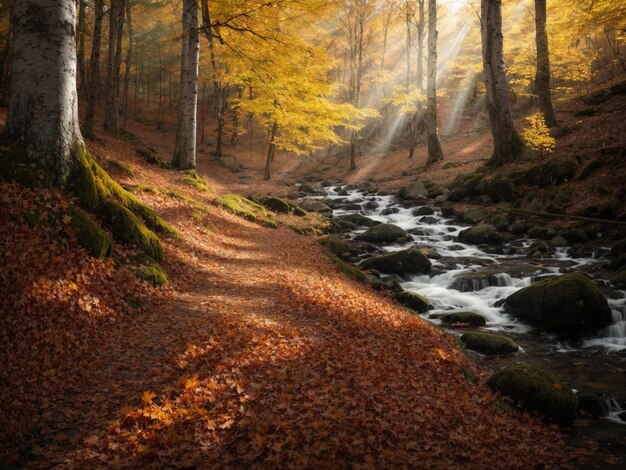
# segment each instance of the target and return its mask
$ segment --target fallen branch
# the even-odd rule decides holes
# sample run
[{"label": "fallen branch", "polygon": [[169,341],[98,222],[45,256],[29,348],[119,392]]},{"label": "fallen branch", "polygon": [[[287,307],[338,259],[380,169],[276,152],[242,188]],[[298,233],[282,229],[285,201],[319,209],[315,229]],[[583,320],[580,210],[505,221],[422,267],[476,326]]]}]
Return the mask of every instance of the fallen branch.
[{"label": "fallen branch", "polygon": [[496,206],[496,208],[505,212],[514,213],[537,216],[538,217],[557,218],[577,220],[602,224],[605,225],[609,225],[626,226],[626,222],[581,216],[563,214],[559,214],[544,212],[521,209],[505,208]]}]

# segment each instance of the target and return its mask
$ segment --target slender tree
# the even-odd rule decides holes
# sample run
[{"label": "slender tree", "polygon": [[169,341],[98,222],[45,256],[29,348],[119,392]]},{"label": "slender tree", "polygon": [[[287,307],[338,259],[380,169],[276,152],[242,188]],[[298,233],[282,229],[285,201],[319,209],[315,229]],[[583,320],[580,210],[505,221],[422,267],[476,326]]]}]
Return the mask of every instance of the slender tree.
[{"label": "slender tree", "polygon": [[437,122],[437,104],[436,93],[437,71],[437,4],[436,0],[429,0],[428,5],[428,60],[427,69],[428,74],[427,85],[427,101],[426,122],[427,134],[428,156],[427,162],[432,163],[444,159],[438,133]]},{"label": "slender tree", "polygon": [[198,13],[198,0],[184,0],[182,17],[183,31],[183,42],[187,44],[182,46],[183,54],[181,58],[181,89],[178,130],[175,151],[173,163],[182,169],[190,169],[196,166],[197,103],[198,99],[198,76],[200,43]]},{"label": "slender tree", "polygon": [[83,129],[86,137],[92,139],[94,138],[94,128],[95,114],[100,85],[100,55],[102,31],[102,21],[104,13],[104,0],[94,0],[94,26],[90,64],[89,88],[88,92],[87,107]]},{"label": "slender tree", "polygon": [[492,157],[489,162],[490,165],[502,165],[507,162],[513,161],[524,151],[524,144],[514,126],[509,101],[509,90],[503,58],[503,40],[502,29],[501,0],[481,0],[481,32],[483,63],[483,69],[486,91],[486,104],[488,111],[494,145]]},{"label": "slender tree", "polygon": [[77,57],[78,63],[78,77],[79,89],[82,90],[86,89],[85,45],[86,25],[86,16],[87,4],[86,0],[79,0],[78,5],[79,9],[77,31],[78,41],[78,53]]},{"label": "slender tree", "polygon": [[125,11],[124,4],[124,0],[111,0],[111,5],[109,11],[109,31],[107,65],[105,115],[104,126],[106,130],[115,133],[119,133],[119,111],[120,109],[119,96],[120,69],[122,52],[121,48]]},{"label": "slender tree", "polygon": [[546,29],[546,0],[535,0],[535,14],[536,36],[537,60],[535,80],[535,89],[539,104],[540,110],[544,117],[545,122],[548,127],[555,127],[557,122],[553,107],[551,98],[550,85],[551,78],[550,69],[548,41],[548,37]]},{"label": "slender tree", "polygon": [[131,0],[126,0],[126,13],[127,35],[128,42],[127,51],[125,62],[124,78],[122,98],[122,111],[123,119],[122,126],[125,130],[127,127],[129,107],[129,93],[131,69],[133,56],[133,48],[134,36],[132,18],[132,10]]}]

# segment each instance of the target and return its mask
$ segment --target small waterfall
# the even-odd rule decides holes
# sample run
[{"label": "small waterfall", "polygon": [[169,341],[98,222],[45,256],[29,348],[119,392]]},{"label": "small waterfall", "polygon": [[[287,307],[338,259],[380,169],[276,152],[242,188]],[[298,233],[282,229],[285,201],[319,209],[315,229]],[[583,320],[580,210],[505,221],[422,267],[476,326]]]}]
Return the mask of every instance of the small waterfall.
[{"label": "small waterfall", "polygon": [[626,412],[620,405],[618,401],[614,397],[608,396],[603,396],[603,402],[602,404],[605,414],[604,418],[617,423],[626,425],[626,420],[621,419],[621,415]]},{"label": "small waterfall", "polygon": [[508,273],[498,273],[487,276],[473,277],[475,276],[457,278],[452,284],[450,288],[458,290],[461,292],[474,292],[482,290],[489,287],[504,287],[513,285],[513,279]]}]

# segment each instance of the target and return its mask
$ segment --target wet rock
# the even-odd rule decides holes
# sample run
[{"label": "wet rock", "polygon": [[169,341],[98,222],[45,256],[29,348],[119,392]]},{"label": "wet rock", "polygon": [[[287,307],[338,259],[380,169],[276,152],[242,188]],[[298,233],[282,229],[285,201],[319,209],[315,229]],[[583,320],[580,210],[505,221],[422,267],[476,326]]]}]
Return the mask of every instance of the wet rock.
[{"label": "wet rock", "polygon": [[417,249],[427,257],[431,259],[441,259],[442,257],[441,255],[435,248],[427,246],[422,246],[424,247],[417,247]]},{"label": "wet rock", "polygon": [[380,212],[380,215],[387,215],[396,214],[400,212],[400,208],[396,207],[387,207]]},{"label": "wet rock", "polygon": [[475,227],[469,228],[461,231],[458,237],[459,241],[472,244],[481,244],[498,243],[501,241],[502,237],[497,228],[492,225],[486,224],[482,224]]},{"label": "wet rock", "polygon": [[507,297],[505,307],[511,313],[519,317],[557,331],[570,331],[602,327],[612,323],[612,314],[606,298],[590,279],[579,273],[573,273],[542,280],[522,289]]},{"label": "wet rock", "polygon": [[463,214],[462,218],[466,223],[475,224],[485,219],[486,218],[486,214],[485,210],[479,207],[469,207]]},{"label": "wet rock", "polygon": [[558,235],[557,231],[554,227],[550,226],[536,226],[528,230],[528,236],[532,238],[538,238],[548,240],[553,238]]},{"label": "wet rock", "polygon": [[506,229],[510,232],[516,234],[520,234],[525,233],[527,229],[527,225],[524,221],[520,219],[517,219]]},{"label": "wet rock", "polygon": [[568,245],[567,240],[563,237],[559,235],[553,237],[550,242],[550,245],[555,248],[562,247],[567,247]]},{"label": "wet rock", "polygon": [[571,229],[563,234],[563,237],[570,243],[581,243],[588,242],[589,238],[585,231],[580,229]]},{"label": "wet rock", "polygon": [[321,194],[322,192],[321,190],[308,183],[304,183],[300,185],[299,190],[299,191],[304,193],[313,195],[317,194]]},{"label": "wet rock", "polygon": [[386,273],[400,274],[411,273],[424,273],[428,272],[432,265],[430,260],[418,249],[414,248],[398,251],[378,256],[375,256],[365,260],[361,264],[361,268],[365,270],[374,269]]},{"label": "wet rock", "polygon": [[519,348],[512,340],[504,336],[484,333],[473,332],[469,333],[466,333],[461,336],[461,340],[467,349],[488,354],[509,354],[517,351]]},{"label": "wet rock", "polygon": [[424,297],[416,293],[405,291],[396,293],[394,297],[398,302],[406,307],[419,313],[423,313],[427,311],[430,307],[428,300]]},{"label": "wet rock", "polygon": [[391,243],[396,241],[401,238],[409,236],[408,232],[401,228],[393,224],[379,224],[369,228],[366,232],[357,236],[357,239],[366,241],[372,243]]},{"label": "wet rock", "polygon": [[430,216],[424,216],[420,218],[419,221],[424,224],[436,224],[438,221],[438,219],[434,217]]},{"label": "wet rock", "polygon": [[348,191],[344,188],[342,188],[336,191],[336,193],[337,195],[342,196],[347,196],[349,195]]},{"label": "wet rock", "polygon": [[417,208],[412,211],[412,214],[415,216],[430,215],[434,215],[435,214],[435,210],[431,207],[427,206],[423,206]]},{"label": "wet rock", "polygon": [[566,422],[572,420],[578,405],[578,399],[572,390],[566,385],[558,381],[555,376],[547,372],[528,365],[513,365],[496,372],[487,382],[488,386],[493,390],[507,396],[527,410],[536,412],[549,419],[561,422]]},{"label": "wet rock", "polygon": [[622,289],[626,289],[626,269],[618,272],[614,275],[613,275],[611,279],[611,283],[616,287]]},{"label": "wet rock", "polygon": [[605,403],[606,400],[603,394],[596,392],[582,392],[578,394],[578,410],[583,412],[595,418],[605,417],[607,413]]},{"label": "wet rock", "polygon": [[364,206],[366,209],[371,210],[377,209],[379,206],[379,204],[375,201],[368,201]]},{"label": "wet rock", "polygon": [[450,193],[448,194],[447,199],[450,201],[456,202],[460,202],[464,200],[470,196],[470,194],[468,190],[463,187],[458,187],[453,189],[452,189]]},{"label": "wet rock", "polygon": [[495,226],[499,231],[503,231],[507,229],[509,227],[510,223],[509,219],[506,215],[502,214],[497,214],[488,221],[489,224]]},{"label": "wet rock", "polygon": [[458,324],[468,326],[473,326],[478,327],[486,325],[486,320],[484,316],[476,312],[468,311],[462,312],[456,312],[448,314],[441,315],[441,321],[446,324]]},{"label": "wet rock", "polygon": [[333,233],[337,233],[350,232],[358,229],[360,227],[348,221],[337,219],[332,219],[330,223],[330,227],[327,232]]},{"label": "wet rock", "polygon": [[404,187],[400,190],[398,196],[402,199],[425,199],[428,195],[428,191],[422,183],[418,182],[410,182]]},{"label": "wet rock", "polygon": [[341,220],[349,222],[359,226],[371,227],[382,224],[381,223],[365,216],[358,214],[346,214],[348,215],[343,215],[335,217],[334,220]]},{"label": "wet rock", "polygon": [[282,199],[275,197],[264,197],[266,198],[261,198],[261,202],[266,208],[278,213],[289,213],[291,208],[289,203],[288,203]]},{"label": "wet rock", "polygon": [[456,212],[453,204],[449,202],[445,202],[441,207],[441,211],[443,216],[445,217],[449,217],[455,215]]},{"label": "wet rock", "polygon": [[499,273],[495,274],[480,272],[474,273],[466,273],[454,280],[450,287],[461,292],[475,292],[491,286],[506,286],[511,284],[511,277],[505,273]]},{"label": "wet rock", "polygon": [[550,248],[546,242],[540,240],[536,240],[538,241],[533,242],[527,250],[527,256],[532,257],[539,258],[549,253],[550,252]]},{"label": "wet rock", "polygon": [[324,215],[332,215],[332,209],[327,205],[321,201],[313,199],[306,199],[301,201],[300,206],[304,209],[308,211],[316,212],[320,213]]}]

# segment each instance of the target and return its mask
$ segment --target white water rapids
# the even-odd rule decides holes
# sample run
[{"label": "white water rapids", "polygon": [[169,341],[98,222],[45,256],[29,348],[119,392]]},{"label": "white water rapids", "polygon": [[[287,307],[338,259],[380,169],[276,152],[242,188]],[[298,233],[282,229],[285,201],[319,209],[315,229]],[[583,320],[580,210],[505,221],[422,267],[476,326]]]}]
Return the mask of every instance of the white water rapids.
[{"label": "white water rapids", "polygon": [[[532,259],[523,254],[493,254],[484,252],[476,246],[458,242],[456,238],[461,231],[466,228],[453,219],[443,217],[439,208],[432,207],[434,214],[420,216],[413,213],[421,206],[403,207],[394,196],[371,195],[355,189],[342,191],[338,188],[327,188],[325,199],[359,204],[360,209],[347,210],[341,209],[333,210],[333,216],[358,213],[384,223],[392,223],[412,233],[413,242],[384,246],[385,251],[395,251],[414,246],[428,246],[434,248],[441,256],[442,260],[432,260],[434,274],[407,276],[401,284],[404,289],[426,296],[434,308],[423,316],[436,323],[437,313],[472,310],[481,314],[487,319],[486,329],[524,335],[535,329],[505,312],[497,303],[516,291],[530,284],[535,276],[548,276],[562,273],[565,269],[569,272],[596,262],[595,256],[588,258],[571,258],[568,248],[558,248],[551,258]],[[614,323],[576,347],[591,348],[602,348],[608,351],[620,351],[626,349],[626,291],[617,291],[609,300],[614,319]],[[509,253],[515,249],[528,247],[535,240],[528,239],[515,242],[514,246],[503,245],[502,252]],[[554,342],[555,351],[572,351],[575,346]],[[357,229],[354,234],[363,233]]]}]

